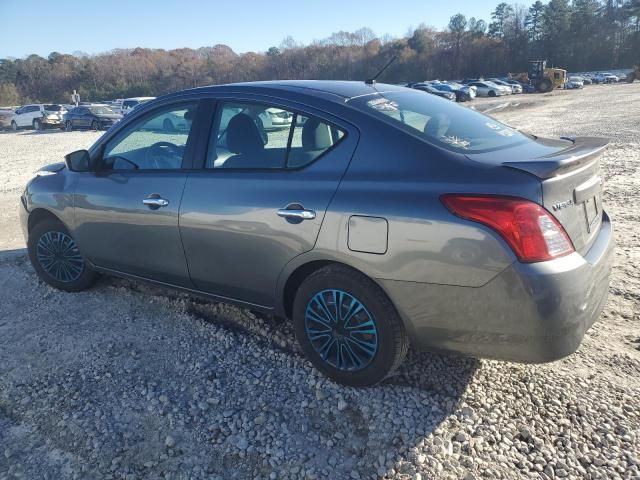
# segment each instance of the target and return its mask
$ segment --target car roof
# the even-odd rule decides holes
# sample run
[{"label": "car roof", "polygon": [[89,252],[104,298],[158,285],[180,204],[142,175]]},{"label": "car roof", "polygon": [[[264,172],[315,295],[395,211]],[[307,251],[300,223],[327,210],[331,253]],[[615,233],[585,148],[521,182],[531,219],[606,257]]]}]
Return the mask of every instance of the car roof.
[{"label": "car roof", "polygon": [[[406,87],[381,83],[368,84],[363,81],[312,80],[284,80],[280,81],[269,81],[249,82],[207,86],[188,90],[191,93],[237,92],[241,90],[247,93],[264,94],[272,94],[292,92],[328,99],[342,103],[357,97],[393,91],[406,91]],[[165,98],[185,92],[183,91],[170,94]]]}]

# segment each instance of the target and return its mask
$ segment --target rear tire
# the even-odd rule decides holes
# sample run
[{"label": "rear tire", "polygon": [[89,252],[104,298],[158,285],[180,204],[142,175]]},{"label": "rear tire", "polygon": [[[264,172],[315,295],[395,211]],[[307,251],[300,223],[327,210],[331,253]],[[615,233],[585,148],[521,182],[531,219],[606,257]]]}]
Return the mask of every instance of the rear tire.
[{"label": "rear tire", "polygon": [[36,224],[30,231],[27,244],[30,261],[41,280],[53,287],[68,292],[77,292],[87,289],[95,283],[99,275],[91,269],[80,253],[70,233],[61,222],[51,219],[47,219]]},{"label": "rear tire", "polygon": [[38,119],[34,119],[33,122],[33,126],[34,130],[38,131],[42,131],[42,122]]},{"label": "rear tire", "polygon": [[316,271],[304,280],[296,294],[293,309],[293,318],[296,337],[305,355],[317,369],[332,380],[345,385],[358,387],[371,386],[385,379],[403,362],[408,349],[409,341],[400,317],[389,299],[379,286],[363,274],[344,266],[332,265]]}]

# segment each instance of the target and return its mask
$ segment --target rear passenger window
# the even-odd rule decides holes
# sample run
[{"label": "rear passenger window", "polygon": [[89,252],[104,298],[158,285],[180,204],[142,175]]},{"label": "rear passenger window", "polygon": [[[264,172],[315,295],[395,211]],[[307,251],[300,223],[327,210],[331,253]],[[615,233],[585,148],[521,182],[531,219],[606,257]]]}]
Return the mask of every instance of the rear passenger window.
[{"label": "rear passenger window", "polygon": [[262,104],[248,103],[224,103],[219,108],[213,127],[207,158],[207,168],[248,169],[276,169],[299,168],[312,162],[338,142],[344,135],[343,131],[318,119],[301,115],[294,112]]},{"label": "rear passenger window", "polygon": [[344,132],[336,127],[327,123],[323,122],[316,118],[297,115],[293,130],[291,145],[287,165],[288,168],[299,168],[311,163],[335,145],[344,136]]}]

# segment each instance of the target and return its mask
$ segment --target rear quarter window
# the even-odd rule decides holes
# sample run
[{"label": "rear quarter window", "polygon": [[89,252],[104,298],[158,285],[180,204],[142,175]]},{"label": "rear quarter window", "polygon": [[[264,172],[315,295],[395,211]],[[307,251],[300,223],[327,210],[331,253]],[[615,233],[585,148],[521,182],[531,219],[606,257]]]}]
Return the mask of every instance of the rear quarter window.
[{"label": "rear quarter window", "polygon": [[350,101],[352,106],[423,139],[428,142],[452,151],[463,153],[480,153],[498,150],[533,141],[533,139],[522,133],[489,117],[468,108],[457,105],[450,101],[417,91],[381,93],[369,96],[358,97]]}]

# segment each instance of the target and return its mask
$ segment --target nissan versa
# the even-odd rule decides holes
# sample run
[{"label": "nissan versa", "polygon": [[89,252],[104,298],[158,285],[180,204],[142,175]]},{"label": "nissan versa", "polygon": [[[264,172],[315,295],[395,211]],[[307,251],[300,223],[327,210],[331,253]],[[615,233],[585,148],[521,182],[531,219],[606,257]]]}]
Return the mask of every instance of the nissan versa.
[{"label": "nissan versa", "polygon": [[[328,81],[279,81],[205,87],[171,94],[140,106],[104,134],[90,149],[68,154],[65,162],[43,167],[22,194],[21,219],[32,265],[45,282],[64,291],[80,291],[92,285],[100,273],[141,279],[292,320],[299,344],[311,363],[335,381],[354,386],[371,385],[387,377],[402,361],[410,343],[416,348],[446,350],[476,356],[524,362],[548,362],[573,353],[605,304],[613,251],[612,223],[603,208],[599,158],[608,141],[596,138],[543,139],[520,132],[479,113],[424,92],[384,84]],[[263,120],[267,111],[285,111],[291,125],[282,129],[268,129]],[[158,118],[182,118],[182,128],[166,129]]]}]

